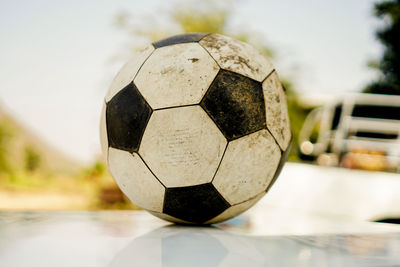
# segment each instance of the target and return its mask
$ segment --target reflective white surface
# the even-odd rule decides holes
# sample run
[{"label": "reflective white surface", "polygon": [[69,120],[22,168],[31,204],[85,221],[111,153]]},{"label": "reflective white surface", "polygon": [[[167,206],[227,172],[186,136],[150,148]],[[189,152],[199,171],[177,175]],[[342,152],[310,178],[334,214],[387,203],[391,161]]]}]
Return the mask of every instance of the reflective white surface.
[{"label": "reflective white surface", "polygon": [[317,214],[326,218],[334,217],[349,220],[373,221],[384,218],[391,217],[400,217],[400,174],[392,173],[357,170],[351,170],[342,168],[326,167],[296,163],[286,163],[281,174],[269,192],[267,193],[265,203],[270,206],[273,206],[276,210],[289,209],[294,213],[303,214]]},{"label": "reflective white surface", "polygon": [[211,227],[176,226],[165,222],[143,211],[65,212],[48,213],[44,212],[0,212],[0,266],[159,266],[358,266],[395,265],[400,263],[400,226],[374,223],[337,221],[327,218],[296,216],[281,211],[277,213],[272,210],[261,211],[262,205],[257,205],[254,209],[228,222]]},{"label": "reflective white surface", "polygon": [[400,266],[400,225],[380,224],[365,221],[379,217],[400,214],[400,176],[396,174],[372,172],[354,171],[297,164],[286,165],[276,183],[263,199],[242,215],[231,220],[211,227],[176,226],[159,219],[143,211],[86,211],[64,212],[0,212],[0,267],[31,266],[97,266],[269,266]]}]

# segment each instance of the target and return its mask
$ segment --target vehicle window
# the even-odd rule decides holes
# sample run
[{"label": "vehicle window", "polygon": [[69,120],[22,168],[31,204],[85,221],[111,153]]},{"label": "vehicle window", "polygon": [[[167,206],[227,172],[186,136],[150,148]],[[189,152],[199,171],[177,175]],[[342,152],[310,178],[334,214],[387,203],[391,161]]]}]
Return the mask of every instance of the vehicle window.
[{"label": "vehicle window", "polygon": [[340,104],[338,105],[336,105],[333,118],[332,123],[332,130],[336,130],[338,126],[340,119],[342,111],[342,105]]},{"label": "vehicle window", "polygon": [[383,119],[400,120],[400,107],[389,106],[367,105],[355,105],[351,116],[358,117],[372,118]]}]

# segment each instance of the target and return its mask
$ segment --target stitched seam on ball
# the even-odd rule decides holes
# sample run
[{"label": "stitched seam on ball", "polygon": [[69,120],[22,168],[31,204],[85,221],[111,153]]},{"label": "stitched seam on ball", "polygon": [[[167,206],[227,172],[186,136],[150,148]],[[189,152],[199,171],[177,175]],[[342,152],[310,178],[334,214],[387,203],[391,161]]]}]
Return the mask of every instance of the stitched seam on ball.
[{"label": "stitched seam on ball", "polygon": [[[214,61],[218,66],[221,70],[223,68],[218,63],[207,49],[201,45],[200,40],[198,43],[209,55]],[[203,40],[206,36],[202,38]]]},{"label": "stitched seam on ball", "polygon": [[138,74],[143,66],[152,55],[157,48],[155,48],[151,43],[151,45],[154,49],[149,55],[143,62],[136,73],[133,79],[132,78],[132,82],[135,86],[140,94],[148,105],[152,108],[148,101],[147,100],[142,94],[139,89],[134,82],[134,81],[136,78]]},{"label": "stitched seam on ball", "polygon": [[163,110],[176,108],[185,107],[196,106],[200,104],[186,104],[188,105],[184,105],[176,106],[166,107],[154,109],[154,111],[158,111]]},{"label": "stitched seam on ball", "polygon": [[265,191],[266,190],[262,190],[262,191],[258,193],[254,196],[246,200],[240,202],[230,206],[233,207],[246,202],[253,200],[258,197],[259,197],[259,195],[264,193]]},{"label": "stitched seam on ball", "polygon": [[137,152],[139,155],[139,151],[143,137],[145,133],[151,117],[154,112],[151,108],[151,107],[146,101],[145,99],[146,104],[149,105],[149,106],[151,110],[151,112],[146,122],[146,125],[144,130],[141,136],[140,137],[138,145],[137,151],[134,152]]},{"label": "stitched seam on ball", "polygon": [[167,188],[161,181],[154,173],[151,169],[147,164],[143,158],[139,153],[138,151],[137,154],[141,159],[147,168],[160,183],[166,190]]},{"label": "stitched seam on ball", "polygon": [[261,84],[265,82],[263,81],[265,81],[275,72],[277,71],[275,69],[271,69],[273,70],[261,81]]},{"label": "stitched seam on ball", "polygon": [[[215,178],[216,175],[219,169],[223,159],[229,143],[229,140],[226,144],[225,148],[224,150],[220,161],[215,172],[211,181],[211,184]],[[221,196],[224,196],[221,194],[220,192]],[[216,190],[219,192],[217,189]]]}]

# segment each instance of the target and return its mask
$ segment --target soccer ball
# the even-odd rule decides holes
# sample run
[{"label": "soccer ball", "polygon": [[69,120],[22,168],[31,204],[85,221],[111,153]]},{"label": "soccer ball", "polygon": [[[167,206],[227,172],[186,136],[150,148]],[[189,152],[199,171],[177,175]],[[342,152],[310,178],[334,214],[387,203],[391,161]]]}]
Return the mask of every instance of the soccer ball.
[{"label": "soccer ball", "polygon": [[192,33],[174,36],[154,43],[138,53],[118,73],[105,97],[101,125],[101,140],[103,151],[106,156],[109,170],[120,188],[134,204],[161,218],[178,223],[210,224],[229,219],[243,212],[256,203],[269,189],[279,174],[286,159],[291,136],[285,93],[272,64],[256,50],[247,44],[219,34]]}]

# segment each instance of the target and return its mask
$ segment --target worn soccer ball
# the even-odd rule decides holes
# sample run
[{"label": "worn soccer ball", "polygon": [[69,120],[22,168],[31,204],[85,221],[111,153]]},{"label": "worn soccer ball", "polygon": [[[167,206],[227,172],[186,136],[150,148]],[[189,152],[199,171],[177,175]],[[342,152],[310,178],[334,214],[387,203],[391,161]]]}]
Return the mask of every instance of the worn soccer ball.
[{"label": "worn soccer ball", "polygon": [[108,162],[108,167],[117,184],[133,203],[159,217],[171,221],[181,223],[208,224],[223,221],[238,215],[252,206],[267,192],[276,179],[286,159],[291,136],[285,93],[272,64],[259,52],[247,44],[219,34],[194,33],[175,36],[156,42],[139,52],[117,74],[105,98],[101,124],[101,143]]}]

